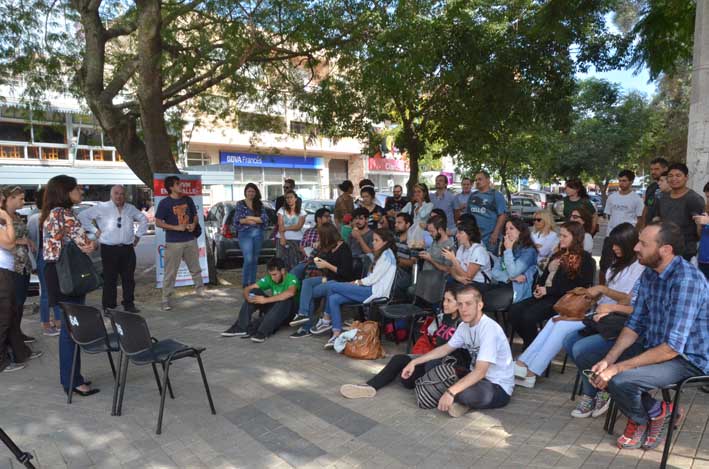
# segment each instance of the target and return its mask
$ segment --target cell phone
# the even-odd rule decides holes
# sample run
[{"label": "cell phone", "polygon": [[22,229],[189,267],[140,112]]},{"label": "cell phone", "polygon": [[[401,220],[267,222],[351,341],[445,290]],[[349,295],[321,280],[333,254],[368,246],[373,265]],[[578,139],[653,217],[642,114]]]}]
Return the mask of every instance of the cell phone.
[{"label": "cell phone", "polygon": [[588,379],[593,380],[598,376],[595,372],[589,369],[587,369],[582,371],[582,374],[588,378]]},{"label": "cell phone", "polygon": [[256,295],[252,292],[250,292],[248,296],[251,298],[255,297]]}]

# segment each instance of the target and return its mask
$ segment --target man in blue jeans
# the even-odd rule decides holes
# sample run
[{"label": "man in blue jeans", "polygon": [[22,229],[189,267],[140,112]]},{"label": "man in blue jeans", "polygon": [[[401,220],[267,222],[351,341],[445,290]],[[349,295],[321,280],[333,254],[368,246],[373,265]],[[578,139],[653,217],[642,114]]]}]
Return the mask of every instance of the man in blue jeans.
[{"label": "man in blue jeans", "polygon": [[[664,441],[672,410],[672,404],[655,400],[649,393],[653,390],[678,383],[690,377],[709,373],[709,284],[698,269],[682,258],[684,239],[679,227],[672,222],[657,222],[649,225],[642,231],[635,249],[640,263],[648,267],[641,277],[633,313],[612,348],[605,357],[593,366],[591,383],[599,389],[607,389],[619,408],[629,419],[624,432],[617,440],[618,447],[653,449]],[[636,344],[642,339],[642,348]]]}]

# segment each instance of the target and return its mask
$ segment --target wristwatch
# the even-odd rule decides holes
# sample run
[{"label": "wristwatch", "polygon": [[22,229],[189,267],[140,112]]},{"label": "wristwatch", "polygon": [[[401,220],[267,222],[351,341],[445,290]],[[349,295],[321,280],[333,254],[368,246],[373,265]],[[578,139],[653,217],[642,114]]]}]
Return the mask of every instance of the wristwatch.
[{"label": "wristwatch", "polygon": [[446,389],[445,393],[449,394],[450,396],[451,394],[451,397],[455,398],[455,394],[454,394],[449,390],[451,389]]}]

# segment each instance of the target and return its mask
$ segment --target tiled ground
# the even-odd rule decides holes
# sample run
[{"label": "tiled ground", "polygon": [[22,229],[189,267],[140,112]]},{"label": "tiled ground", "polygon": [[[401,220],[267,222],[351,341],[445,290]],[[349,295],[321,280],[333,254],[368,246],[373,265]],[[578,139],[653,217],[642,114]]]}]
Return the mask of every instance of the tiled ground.
[{"label": "tiled ground", "polygon": [[[540,379],[536,390],[516,389],[511,403],[506,409],[472,413],[458,419],[416,407],[413,394],[394,383],[372,400],[349,401],[339,396],[338,389],[343,382],[362,382],[386,361],[356,361],[322,349],[325,338],[289,339],[286,329],[261,345],[237,338],[224,339],[217,335],[233,321],[240,291],[230,288],[213,291],[206,301],[185,297],[171,313],[158,312],[156,305],[142,305],[154,335],[206,346],[205,363],[218,415],[210,415],[195,361],[181,361],[173,367],[172,380],[177,399],[167,401],[163,435],[154,435],[159,398],[150,368],[130,367],[122,417],[110,417],[112,380],[105,356],[83,356],[83,371],[103,392],[89,398],[76,397],[73,405],[67,405],[58,383],[56,339],[41,337],[36,347],[46,354],[21,372],[0,375],[0,423],[22,448],[33,453],[38,468],[123,467],[246,467],[250,468],[323,467],[437,467],[656,467],[661,453],[614,449],[614,437],[604,434],[601,420],[570,418],[573,403],[569,399],[574,368],[561,375],[557,363],[549,379]],[[675,467],[709,467],[709,442],[703,435],[709,415],[709,395],[688,393],[686,402],[691,408],[673,451],[671,465]],[[0,451],[0,467],[20,467],[3,447]],[[27,331],[38,330],[36,314],[25,321]],[[388,342],[385,347],[390,355],[398,350]],[[621,431],[625,421],[620,419],[615,432]]]}]

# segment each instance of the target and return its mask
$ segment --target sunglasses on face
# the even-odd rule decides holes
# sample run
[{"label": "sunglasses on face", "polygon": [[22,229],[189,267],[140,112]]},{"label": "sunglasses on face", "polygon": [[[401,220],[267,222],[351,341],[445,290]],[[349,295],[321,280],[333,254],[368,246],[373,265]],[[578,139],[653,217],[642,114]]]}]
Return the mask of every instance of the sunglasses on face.
[{"label": "sunglasses on face", "polygon": [[582,217],[578,215],[572,215],[571,214],[570,219],[581,219]]},{"label": "sunglasses on face", "polygon": [[540,222],[544,220],[540,218],[534,218],[534,220],[533,218],[534,222]]}]

